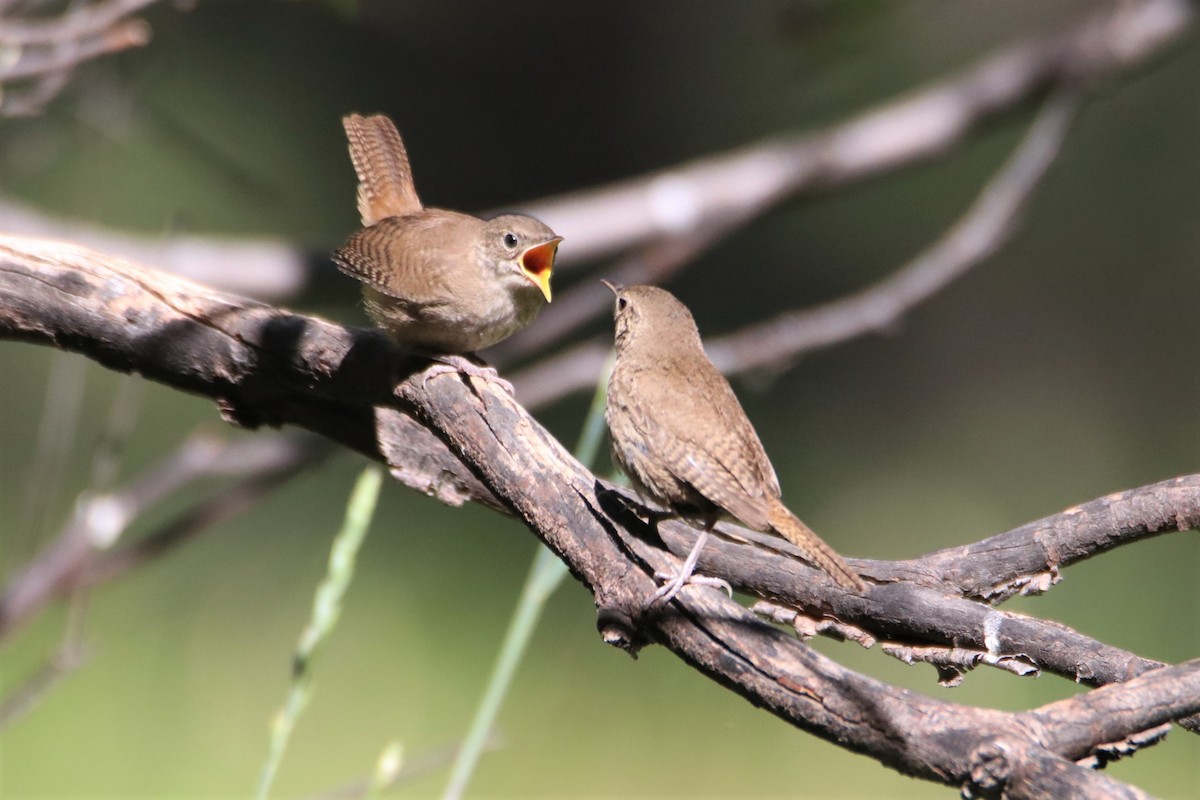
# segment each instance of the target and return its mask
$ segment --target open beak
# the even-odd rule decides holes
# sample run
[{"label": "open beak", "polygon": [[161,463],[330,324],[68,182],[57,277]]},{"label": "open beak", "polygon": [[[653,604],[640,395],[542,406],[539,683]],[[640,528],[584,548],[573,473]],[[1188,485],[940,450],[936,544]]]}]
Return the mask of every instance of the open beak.
[{"label": "open beak", "polygon": [[561,237],[556,237],[546,242],[530,247],[521,254],[519,260],[523,272],[542,292],[547,302],[551,302],[551,294],[550,280],[553,269],[553,265],[559,243],[563,241]]}]

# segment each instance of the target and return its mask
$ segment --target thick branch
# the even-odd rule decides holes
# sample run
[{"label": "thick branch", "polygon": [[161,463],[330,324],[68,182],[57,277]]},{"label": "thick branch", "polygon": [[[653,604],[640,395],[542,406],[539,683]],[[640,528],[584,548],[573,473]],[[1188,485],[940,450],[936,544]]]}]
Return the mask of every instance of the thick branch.
[{"label": "thick branch", "polygon": [[[1084,779],[1061,760],[1102,755],[1115,741],[1130,749],[1154,740],[1145,732],[1200,709],[1200,667],[1191,664],[1149,673],[1140,681],[1096,690],[1094,705],[1054,705],[1039,717],[968,708],[913,695],[846,670],[707,588],[685,590],[678,603],[650,619],[642,614],[654,572],[675,562],[617,494],[581,466],[511,398],[487,382],[470,387],[455,375],[404,381],[414,369],[379,338],[212,292],[179,279],[69,247],[0,238],[0,333],[82,351],[101,362],[215,398],[229,419],[246,424],[298,423],[391,464],[398,478],[453,504],[475,498],[518,514],[595,594],[604,639],[634,651],[648,640],[662,643],[714,679],[798,726],[916,776],[951,784],[971,784],[992,744],[1014,742],[1046,754],[1019,766],[1059,770],[1058,778],[1081,786]],[[735,559],[721,565],[721,572],[734,578],[751,563],[775,577],[790,571],[793,577],[774,590],[812,592],[806,612],[840,620],[869,619],[872,608],[884,619],[908,619],[905,636],[931,635],[912,598],[936,599],[934,587],[879,585],[862,597],[843,594],[802,565],[748,537]],[[1033,796],[1039,781],[1022,772],[1005,776],[1012,797]],[[891,569],[921,572],[913,566],[859,562],[866,575],[885,582]],[[953,584],[953,561],[940,554],[923,572],[927,581],[941,568]],[[994,626],[986,616],[976,626],[984,633],[1008,630],[1010,616]],[[670,542],[678,529],[667,522],[656,531]],[[718,555],[741,533],[726,530]],[[965,599],[943,599],[998,614]],[[770,557],[790,563],[773,572]]]},{"label": "thick branch", "polygon": [[0,334],[82,352],[105,366],[124,372],[134,371],[174,387],[214,398],[228,420],[246,426],[296,424],[388,464],[402,481],[455,506],[469,499],[496,505],[495,497],[426,429],[396,409],[372,404],[388,400],[395,378],[422,364],[399,356],[381,335],[366,331],[352,331],[315,318],[299,316],[201,287],[185,280],[66,245],[0,236]]},{"label": "thick branch", "polygon": [[[410,414],[390,406],[392,378],[412,370],[380,338],[218,294],[173,277],[63,246],[0,238],[0,329],[13,336],[57,343],[119,369],[137,371],[174,386],[215,398],[230,418],[244,424],[298,424],[389,464],[399,481],[454,505],[471,499],[507,509],[446,445]],[[994,661],[1019,658],[1033,666],[1094,684],[1118,681],[1159,665],[1040,620],[993,611],[977,603],[945,596],[947,591],[995,599],[1011,588],[1036,584],[1059,567],[1058,555],[1084,553],[1112,541],[1114,531],[1142,527],[1185,526],[1195,522],[1200,480],[1179,479],[1170,485],[1106,499],[972,546],[896,564],[859,561],[858,568],[879,581],[900,584],[882,588],[868,601],[837,592],[776,539],[729,527],[702,556],[701,569],[724,576],[746,591],[857,627],[865,638],[907,646],[969,646]],[[687,552],[695,532],[678,523],[664,523],[657,532],[675,553]]]}]

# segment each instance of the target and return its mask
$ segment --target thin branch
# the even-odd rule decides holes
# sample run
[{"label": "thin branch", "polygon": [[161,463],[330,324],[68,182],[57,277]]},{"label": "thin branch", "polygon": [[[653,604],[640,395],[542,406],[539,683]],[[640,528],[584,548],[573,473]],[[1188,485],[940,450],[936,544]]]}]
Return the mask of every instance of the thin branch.
[{"label": "thin branch", "polygon": [[23,116],[37,113],[64,89],[73,73],[81,64],[99,57],[148,44],[151,30],[145,20],[130,17],[158,0],[97,0],[76,4],[56,18],[16,18],[0,5],[0,48],[17,56],[0,65],[0,115]]},{"label": "thin branch", "polygon": [[149,41],[150,30],[147,24],[139,20],[124,21],[100,34],[65,43],[57,43],[50,48],[26,50],[13,64],[0,68],[0,81],[10,82],[69,72],[84,62],[123,50],[146,45]]},{"label": "thin branch", "polygon": [[539,217],[566,238],[561,259],[564,265],[609,255],[640,244],[704,228],[756,206],[767,206],[800,192],[840,186],[925,161],[949,150],[980,124],[1062,84],[1090,84],[1154,56],[1182,36],[1194,20],[1195,10],[1186,0],[1145,0],[1117,3],[1060,34],[1018,44],[986,58],[955,77],[916,92],[821,133],[785,138],[711,157],[646,176],[527,204],[522,209]]},{"label": "thin branch", "polygon": [[[1051,97],[1012,156],[988,182],[967,212],[933,245],[880,282],[856,294],[814,308],[790,313],[707,342],[706,349],[718,368],[731,375],[789,362],[805,353],[892,327],[902,316],[996,252],[1014,232],[1018,218],[1060,150],[1079,102],[1074,93],[1062,93]],[[587,342],[514,374],[512,381],[523,401],[535,407],[560,396],[593,385],[608,348],[606,343]],[[607,293],[597,287],[593,294],[602,301]]]},{"label": "thin branch", "polygon": [[311,468],[332,451],[326,444],[310,438],[280,437],[274,444],[283,446],[278,453],[267,453],[249,448],[244,452],[251,457],[259,456],[256,463],[244,465],[245,475],[218,494],[194,503],[152,532],[121,548],[96,554],[79,579],[82,586],[92,586],[111,581],[177,547],[190,538],[207,531],[255,506],[264,496],[302,471]]},{"label": "thin branch", "polygon": [[893,327],[903,315],[997,252],[1010,239],[1029,200],[1059,153],[1078,106],[1078,97],[1072,92],[1051,97],[1019,146],[997,175],[990,179],[969,209],[938,241],[883,281],[856,294],[812,309],[790,313],[720,338],[707,348],[716,366],[730,373],[780,365],[801,354]]},{"label": "thin branch", "polygon": [[279,301],[296,295],[311,279],[311,268],[305,255],[281,241],[262,238],[235,238],[182,234],[150,237],[112,231],[93,224],[51,217],[14,202],[0,198],[0,230],[6,233],[51,240],[67,241],[139,263],[156,264],[159,268],[219,289],[268,301]]},{"label": "thin branch", "polygon": [[[120,490],[80,497],[73,516],[60,535],[29,564],[18,570],[0,595],[0,641],[50,603],[83,588],[113,578],[188,537],[242,512],[262,495],[313,462],[327,447],[309,439],[291,436],[261,437],[228,444],[205,435],[189,437],[175,452]],[[107,550],[145,511],[194,481],[217,476],[233,476],[239,479],[223,492],[196,503],[137,542],[115,551]]]},{"label": "thin branch", "polygon": [[1058,580],[1058,570],[1119,546],[1158,535],[1200,528],[1200,475],[1188,475],[1108,495],[967,546],[937,551],[908,562],[895,562],[893,578],[932,585],[952,583],[970,595],[996,604],[1016,594],[1037,594]]},{"label": "thin branch", "polygon": [[159,0],[104,0],[106,1],[78,4],[59,17],[51,19],[7,19],[0,28],[0,44],[11,45],[46,45],[64,41],[72,41],[101,33],[115,25],[123,19],[153,4]]}]

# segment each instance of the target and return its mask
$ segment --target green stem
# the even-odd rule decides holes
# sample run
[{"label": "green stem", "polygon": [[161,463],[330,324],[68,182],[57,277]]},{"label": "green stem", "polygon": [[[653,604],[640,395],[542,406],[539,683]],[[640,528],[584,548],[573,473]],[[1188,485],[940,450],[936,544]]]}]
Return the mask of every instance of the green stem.
[{"label": "green stem", "polygon": [[[461,798],[472,776],[513,677],[540,618],[547,600],[568,574],[565,564],[544,545],[540,544],[507,630],[483,696],[473,718],[466,737],[453,765],[450,780],[443,794],[445,800],[457,800]],[[596,458],[604,431],[604,412],[607,394],[607,377],[612,367],[613,357],[611,353],[601,373],[575,453],[580,462],[590,467]]]},{"label": "green stem", "polygon": [[312,666],[319,647],[329,638],[340,615],[342,599],[353,577],[356,558],[374,513],[383,475],[382,468],[371,466],[363,471],[356,483],[349,499],[343,524],[332,544],[326,576],[317,589],[309,622],[301,636],[293,661],[293,675],[284,704],[273,721],[268,753],[261,772],[256,797],[260,800],[267,798],[292,732],[311,695],[312,683]]}]

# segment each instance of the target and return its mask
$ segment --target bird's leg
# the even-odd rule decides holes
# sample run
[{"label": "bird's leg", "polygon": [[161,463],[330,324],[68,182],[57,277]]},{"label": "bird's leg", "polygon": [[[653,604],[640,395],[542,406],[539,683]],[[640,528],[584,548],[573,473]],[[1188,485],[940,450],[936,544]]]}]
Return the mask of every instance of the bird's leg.
[{"label": "bird's leg", "polygon": [[707,520],[698,535],[696,541],[680,569],[673,576],[669,573],[656,573],[656,578],[667,581],[652,594],[647,603],[648,608],[659,602],[666,603],[670,602],[684,586],[689,584],[710,586],[723,589],[732,597],[732,589],[728,582],[720,578],[696,575],[694,573],[699,556],[717,519],[713,517]]},{"label": "bird's leg", "polygon": [[458,373],[492,382],[511,395],[515,395],[514,387],[510,382],[500,376],[495,368],[484,363],[473,360],[468,356],[452,354],[438,354],[429,356],[436,363],[424,371],[423,385],[432,378],[442,374],[453,373]]}]

